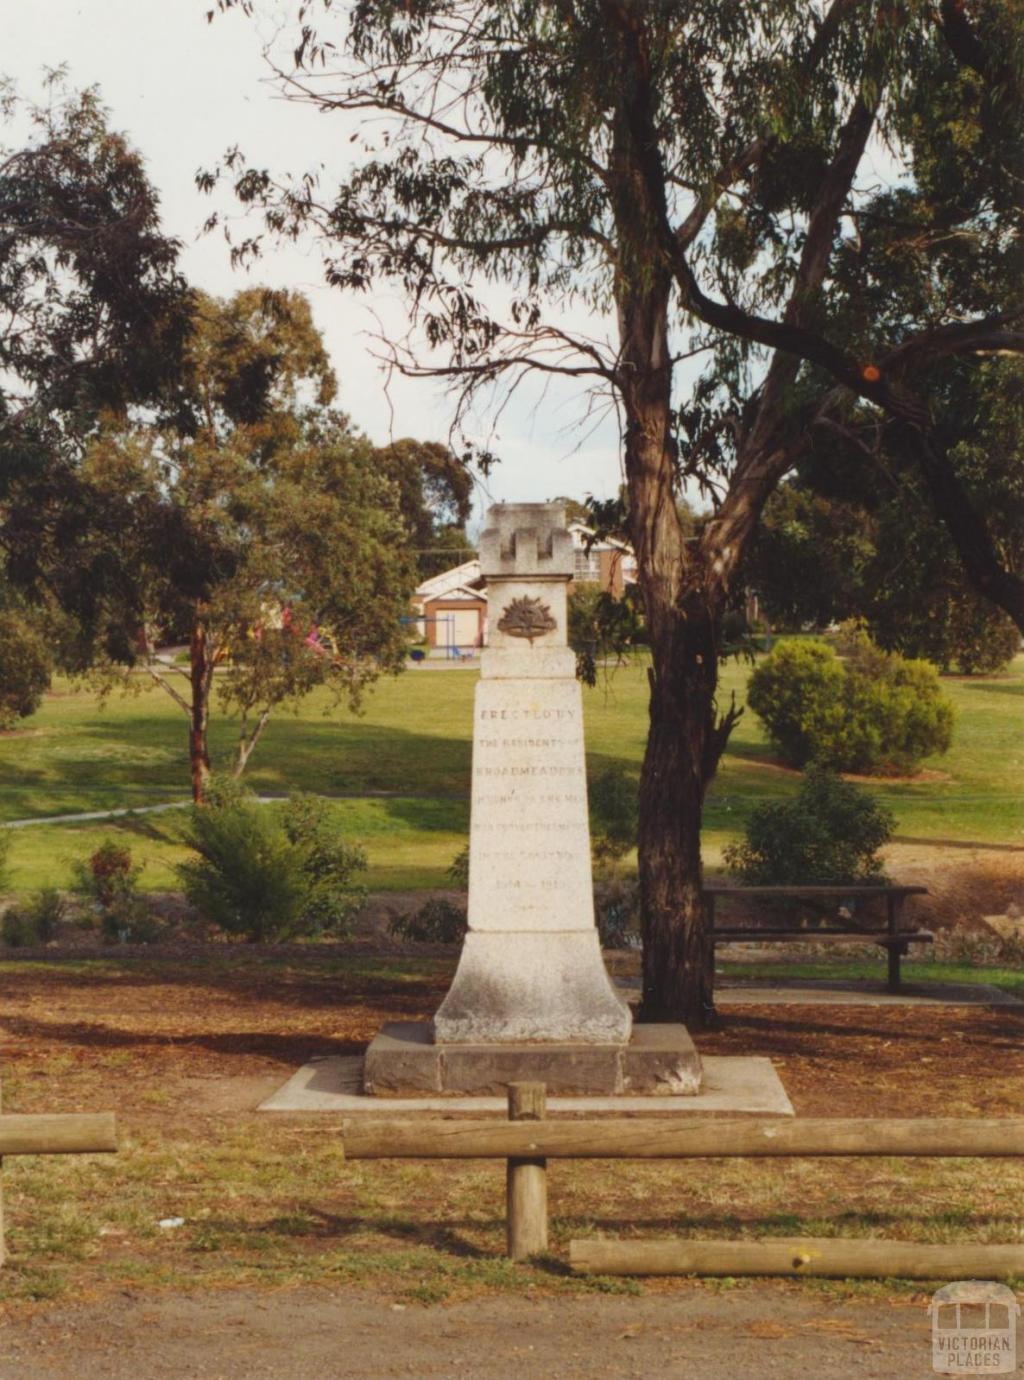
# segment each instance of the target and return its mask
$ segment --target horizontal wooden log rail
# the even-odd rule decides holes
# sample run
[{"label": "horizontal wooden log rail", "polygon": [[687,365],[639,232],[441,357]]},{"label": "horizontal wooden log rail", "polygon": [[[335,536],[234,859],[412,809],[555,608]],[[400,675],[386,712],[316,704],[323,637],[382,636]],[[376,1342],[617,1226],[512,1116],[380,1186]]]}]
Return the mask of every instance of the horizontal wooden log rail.
[{"label": "horizontal wooden log rail", "polygon": [[[874,1156],[909,1157],[1012,1157],[1024,1154],[1024,1118],[977,1120],[954,1118],[890,1119],[809,1118],[790,1121],[777,1118],[674,1120],[659,1118],[545,1120],[544,1084],[510,1084],[507,1120],[348,1120],[343,1123],[344,1152],[348,1159],[506,1159],[508,1256],[520,1261],[547,1248],[547,1159]],[[920,1245],[916,1243],[825,1238],[758,1241],[571,1241],[571,1267],[581,1272],[611,1274],[812,1275],[925,1278],[1024,1278],[1024,1245]]]},{"label": "horizontal wooden log rail", "polygon": [[0,1115],[0,1157],[13,1155],[117,1152],[117,1138],[114,1113],[89,1114],[34,1114]]},{"label": "horizontal wooden log rail", "polygon": [[[0,1114],[0,1170],[4,1156],[38,1154],[95,1153],[116,1153],[118,1148],[115,1117],[113,1113],[88,1113],[84,1114]],[[2,1189],[0,1184],[0,1265],[4,1261],[6,1254],[5,1246]]]},{"label": "horizontal wooden log rail", "polygon": [[958,1118],[890,1119],[881,1120],[812,1118],[789,1121],[773,1118],[727,1119],[680,1122],[648,1117],[617,1121],[583,1120],[508,1122],[494,1120],[424,1121],[394,1119],[344,1123],[343,1136],[346,1157],[353,1159],[397,1158],[448,1159],[525,1157],[564,1158],[669,1158],[823,1156],[1014,1156],[1024,1153],[1024,1118],[978,1121]]},{"label": "horizontal wooden log rail", "polygon": [[812,1276],[842,1278],[904,1278],[909,1279],[974,1278],[988,1280],[1024,1277],[1024,1245],[995,1245],[964,1243],[938,1245],[877,1239],[777,1238],[763,1241],[667,1240],[614,1241],[597,1239],[572,1240],[570,1244],[570,1266],[577,1273],[611,1275]]}]

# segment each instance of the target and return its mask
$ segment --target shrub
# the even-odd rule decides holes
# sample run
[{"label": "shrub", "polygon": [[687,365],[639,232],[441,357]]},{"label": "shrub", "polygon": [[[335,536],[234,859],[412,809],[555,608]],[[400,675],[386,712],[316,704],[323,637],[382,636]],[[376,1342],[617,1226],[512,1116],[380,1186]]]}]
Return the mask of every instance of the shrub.
[{"label": "shrub", "polygon": [[468,890],[469,880],[469,845],[467,844],[455,857],[448,869],[447,874],[453,886],[461,890]]},{"label": "shrub", "polygon": [[417,910],[407,915],[393,914],[389,924],[389,931],[394,937],[415,942],[447,944],[461,943],[467,932],[467,917],[464,909],[441,897],[433,897]]},{"label": "shrub", "polygon": [[54,937],[57,927],[67,916],[68,911],[67,902],[55,888],[43,888],[38,891],[25,903],[8,909],[3,918],[2,927],[2,936],[5,942],[12,946],[39,944],[46,944]]},{"label": "shrub", "polygon": [[596,923],[601,947],[605,949],[615,949],[631,947],[637,936],[638,890],[636,882],[616,880],[595,894]]},{"label": "shrub", "polygon": [[107,942],[142,944],[152,943],[161,938],[165,931],[166,926],[152,911],[146,899],[133,891],[118,896],[101,914],[101,933]]},{"label": "shrub", "polygon": [[108,942],[149,943],[160,937],[164,927],[152,913],[147,902],[137,891],[141,868],[133,863],[130,849],[112,840],[105,840],[85,863],[77,862],[75,866],[75,890],[91,899],[99,913],[101,933]]},{"label": "shrub", "polygon": [[213,783],[204,805],[193,809],[185,840],[198,856],[180,865],[177,870],[188,900],[204,917],[229,934],[243,936],[253,942],[286,940],[294,937],[343,932],[354,910],[363,902],[363,892],[351,886],[352,875],[367,865],[362,850],[343,843],[328,820],[326,804],[311,797],[294,796],[280,813],[259,805],[252,794],[236,784]]},{"label": "shrub", "polygon": [[605,769],[592,780],[588,789],[592,850],[595,863],[612,867],[636,845],[638,825],[638,795],[636,782],[628,776],[622,768],[616,766]]},{"label": "shrub", "polygon": [[80,862],[75,864],[76,890],[93,899],[101,908],[106,909],[114,905],[118,899],[135,892],[141,868],[133,865],[130,849],[111,840],[105,840],[84,865]]},{"label": "shrub", "polygon": [[31,946],[38,942],[36,930],[31,916],[27,910],[13,905],[6,910],[0,922],[0,936],[5,944],[11,947]]},{"label": "shrub", "polygon": [[365,903],[366,895],[365,887],[355,884],[354,877],[368,866],[363,848],[345,842],[331,818],[328,803],[315,795],[300,793],[290,797],[282,812],[282,824],[289,841],[302,857],[302,873],[308,889],[302,914],[303,933],[314,935],[346,933],[354,916]]},{"label": "shrub", "polygon": [[726,867],[747,885],[837,885],[886,881],[878,851],[888,840],[896,823],[891,813],[864,790],[821,767],[811,767],[794,797],[785,801],[767,802],[755,808],[749,819],[743,841],[725,848]]},{"label": "shrub", "polygon": [[926,756],[947,751],[952,741],[953,709],[942,691],[937,672],[929,663],[909,660],[881,651],[862,633],[847,641],[848,655],[842,662],[829,645],[797,639],[780,644],[751,674],[747,701],[760,718],[784,761],[801,768],[812,761],[841,772],[912,773]]}]

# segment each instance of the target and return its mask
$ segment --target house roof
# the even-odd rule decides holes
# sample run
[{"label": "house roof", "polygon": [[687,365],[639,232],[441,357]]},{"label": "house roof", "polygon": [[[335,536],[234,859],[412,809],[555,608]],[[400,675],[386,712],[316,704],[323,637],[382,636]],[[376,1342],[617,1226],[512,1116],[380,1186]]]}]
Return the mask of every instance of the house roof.
[{"label": "house roof", "polygon": [[[479,559],[474,558],[426,579],[417,586],[414,597],[422,602],[449,597],[485,597],[481,586],[483,580]],[[629,556],[633,555],[632,548],[626,543],[610,538],[603,538],[592,542],[590,549],[594,551],[611,550]],[[580,522],[569,522],[566,527],[572,535],[575,548],[582,548],[594,534],[592,529]]]},{"label": "house roof", "polygon": [[415,593],[417,597],[432,599],[445,596],[449,591],[462,587],[472,587],[474,583],[482,579],[479,559],[475,558],[426,579],[417,586]]},{"label": "house roof", "polygon": [[451,590],[447,590],[441,593],[429,593],[420,597],[424,605],[442,600],[463,600],[476,602],[481,601],[486,603],[488,597],[484,589],[465,585],[460,585]]},{"label": "house roof", "polygon": [[[629,544],[609,537],[594,540],[591,544],[591,550],[615,550],[632,555],[632,549]],[[582,546],[585,542],[594,537],[594,529],[590,528],[581,522],[575,521],[567,523],[567,528],[573,536],[575,545]]]}]

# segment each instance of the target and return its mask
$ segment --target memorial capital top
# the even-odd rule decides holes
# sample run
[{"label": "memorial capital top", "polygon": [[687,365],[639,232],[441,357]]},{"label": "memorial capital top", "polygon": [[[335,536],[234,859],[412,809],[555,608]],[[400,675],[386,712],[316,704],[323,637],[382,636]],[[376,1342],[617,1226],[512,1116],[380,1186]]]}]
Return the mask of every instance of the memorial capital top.
[{"label": "memorial capital top", "polygon": [[488,512],[488,525],[481,535],[480,544],[481,573],[489,580],[504,578],[512,579],[569,580],[574,573],[574,556],[572,538],[565,525],[564,504],[552,503],[495,504]]}]

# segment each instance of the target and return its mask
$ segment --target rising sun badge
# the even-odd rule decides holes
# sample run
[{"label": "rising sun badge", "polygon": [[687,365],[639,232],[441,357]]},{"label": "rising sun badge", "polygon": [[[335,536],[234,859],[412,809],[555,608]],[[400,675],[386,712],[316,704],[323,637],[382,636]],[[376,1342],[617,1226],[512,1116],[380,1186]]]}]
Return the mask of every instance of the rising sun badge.
[{"label": "rising sun badge", "polygon": [[538,598],[525,596],[514,600],[504,609],[498,624],[499,630],[513,637],[527,638],[532,643],[535,638],[554,630],[557,624],[547,605],[542,604]]}]

